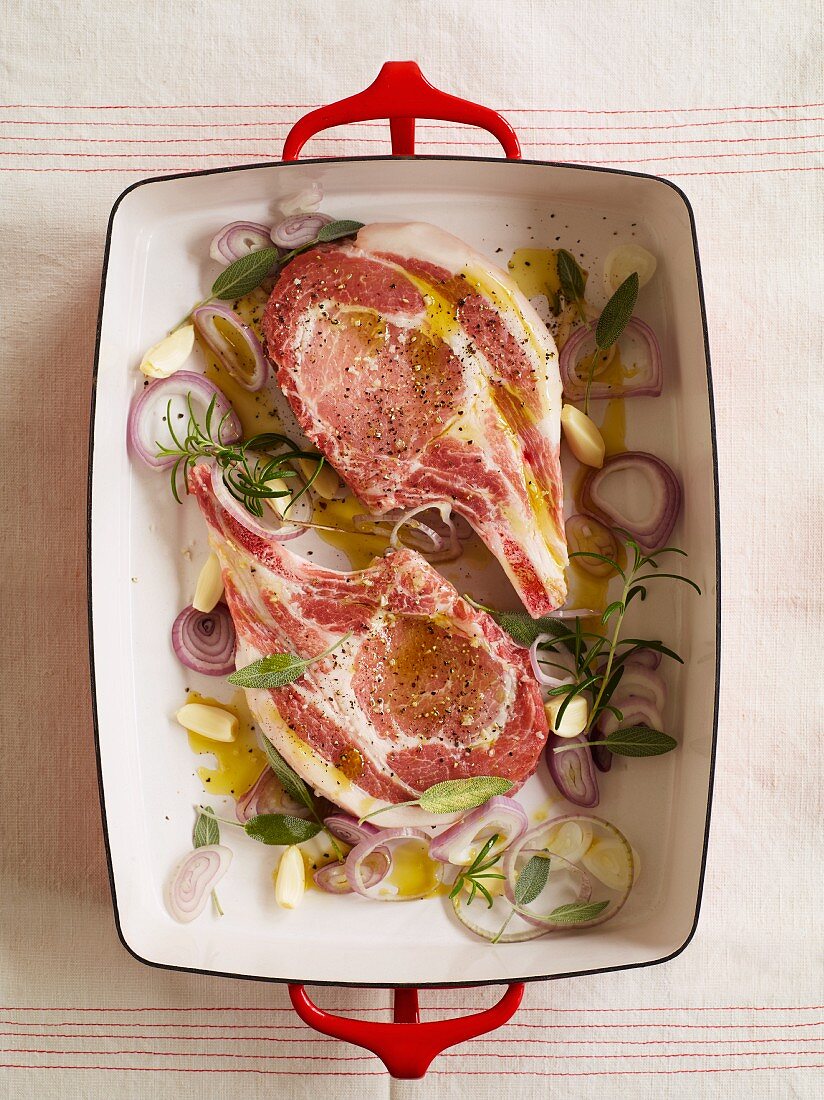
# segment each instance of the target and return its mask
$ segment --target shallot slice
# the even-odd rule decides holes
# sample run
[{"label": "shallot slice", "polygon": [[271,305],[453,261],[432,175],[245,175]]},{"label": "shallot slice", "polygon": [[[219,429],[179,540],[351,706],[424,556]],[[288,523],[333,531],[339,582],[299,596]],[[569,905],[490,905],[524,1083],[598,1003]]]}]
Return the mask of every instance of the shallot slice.
[{"label": "shallot slice", "polygon": [[182,923],[187,923],[195,919],[203,912],[211,892],[229,868],[232,860],[232,851],[223,845],[209,845],[195,848],[179,864],[167,890],[167,907],[174,919]]}]

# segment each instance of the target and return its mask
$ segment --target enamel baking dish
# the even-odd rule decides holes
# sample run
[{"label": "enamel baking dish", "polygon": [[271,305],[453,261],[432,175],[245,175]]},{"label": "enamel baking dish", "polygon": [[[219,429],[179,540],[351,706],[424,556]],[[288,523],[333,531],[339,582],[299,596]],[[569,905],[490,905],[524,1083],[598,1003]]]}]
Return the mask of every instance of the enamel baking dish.
[{"label": "enamel baking dish", "polygon": [[[499,115],[432,89],[412,62],[388,64],[368,91],[305,117],[287,138],[283,162],[149,179],[133,185],[118,199],[110,219],[101,297],[91,447],[89,553],[93,683],[103,813],[117,926],[125,947],[142,962],[168,968],[290,983],[293,1002],[303,1018],[321,1030],[374,1049],[397,1076],[418,1076],[443,1047],[497,1026],[512,1016],[526,982],[649,965],[670,959],[687,945],[696,926],[705,862],[716,734],[719,626],[717,485],[711,382],[696,240],[691,208],[682,192],[668,181],[637,173],[520,160],[516,136]],[[659,454],[679,473],[685,500],[672,540],[690,553],[686,569],[705,593],[700,599],[684,585],[662,585],[635,611],[637,630],[656,630],[683,655],[684,667],[669,663],[667,725],[680,741],[676,753],[638,762],[618,760],[603,787],[598,813],[618,824],[641,853],[644,870],[626,908],[605,926],[496,947],[468,936],[441,899],[406,905],[379,905],[310,892],[298,913],[282,912],[272,904],[272,851],[241,838],[223,894],[226,915],[178,925],[165,910],[163,884],[191,842],[192,806],[203,797],[192,754],[173,719],[188,686],[212,695],[224,685],[185,671],[172,655],[168,628],[178,609],[188,603],[206,544],[206,528],[193,501],[175,505],[165,477],[135,466],[126,453],[126,419],[143,351],[191,309],[213,277],[207,249],[215,228],[233,219],[271,220],[279,198],[319,183],[326,213],[365,222],[419,220],[443,226],[487,254],[505,260],[516,247],[572,240],[596,270],[616,241],[636,241],[659,257],[658,271],[643,298],[643,316],[655,329],[662,345],[665,385],[661,398],[627,401],[627,447]],[[296,161],[303,143],[320,128],[373,118],[390,118],[394,156]],[[415,116],[482,125],[501,141],[508,159],[413,156]],[[396,1023],[374,1024],[329,1015],[314,1007],[302,986],[308,983],[396,988]],[[419,1024],[415,987],[509,984],[500,1004],[476,1017]],[[449,573],[459,588],[498,604],[513,606],[513,592],[497,570],[486,575]],[[310,532],[298,545],[318,562],[349,568],[341,554]],[[551,783],[543,763],[520,797],[529,810],[546,801]]]}]

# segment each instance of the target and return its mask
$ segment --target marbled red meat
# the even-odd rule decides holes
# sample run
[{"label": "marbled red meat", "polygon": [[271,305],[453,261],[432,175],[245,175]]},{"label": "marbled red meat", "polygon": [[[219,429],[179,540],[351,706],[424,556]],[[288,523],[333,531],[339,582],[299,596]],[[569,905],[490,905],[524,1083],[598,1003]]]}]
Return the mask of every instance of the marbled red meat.
[{"label": "marbled red meat", "polygon": [[[378,559],[366,570],[343,573],[319,566],[295,555],[286,544],[255,534],[224,509],[213,493],[210,468],[202,464],[191,473],[190,484],[208,524],[210,542],[221,562],[227,602],[238,633],[238,668],[274,652],[291,652],[307,658],[318,654],[350,631],[352,637],[293,684],[276,690],[248,690],[249,705],[261,728],[292,766],[321,794],[353,813],[362,814],[381,804],[408,801],[439,781],[483,774],[507,777],[518,787],[534,770],[547,737],[547,725],[539,691],[524,650],[518,648],[487,613],[474,608],[416,552],[405,548]],[[420,821],[428,816],[413,807],[386,813],[383,823]]]},{"label": "marbled red meat", "polygon": [[280,383],[303,429],[373,514],[446,500],[469,521],[502,565],[530,613],[537,616],[562,605],[566,594],[564,571],[567,564],[559,458],[561,390],[556,347],[544,324],[509,277],[459,240],[433,226],[420,224],[373,225],[362,228],[355,242],[321,246],[298,257],[283,270],[267,306],[262,325]]}]

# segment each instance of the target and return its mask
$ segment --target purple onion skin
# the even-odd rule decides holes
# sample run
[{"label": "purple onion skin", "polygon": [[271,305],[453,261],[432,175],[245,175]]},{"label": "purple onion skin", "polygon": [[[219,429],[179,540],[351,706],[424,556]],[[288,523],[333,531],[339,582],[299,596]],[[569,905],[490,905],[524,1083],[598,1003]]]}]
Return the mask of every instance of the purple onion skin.
[{"label": "purple onion skin", "polygon": [[[599,792],[591,751],[586,737],[582,734],[575,738],[562,738],[550,733],[546,748],[546,757],[550,773],[558,790],[567,800],[580,807],[591,808],[597,806],[599,801]],[[576,749],[556,754],[554,748],[576,744]],[[570,779],[569,773],[571,769],[574,773]]]},{"label": "purple onion skin", "polygon": [[[613,754],[605,745],[590,745],[590,751],[593,762],[596,768],[602,773],[606,773],[611,769],[613,761]],[[589,742],[601,739],[603,735],[597,727],[589,732]]]}]

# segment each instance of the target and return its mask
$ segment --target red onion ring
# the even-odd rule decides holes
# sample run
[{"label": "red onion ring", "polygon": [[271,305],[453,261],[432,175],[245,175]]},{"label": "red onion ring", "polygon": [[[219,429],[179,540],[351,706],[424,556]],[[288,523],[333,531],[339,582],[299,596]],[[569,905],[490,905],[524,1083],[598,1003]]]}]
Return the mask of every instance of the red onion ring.
[{"label": "red onion ring", "polygon": [[[363,874],[365,861],[379,848],[389,850],[391,860],[391,848],[396,843],[411,840],[417,840],[426,843],[428,839],[426,833],[419,829],[408,827],[390,829],[380,829],[377,835],[369,838],[356,845],[348,855],[345,862],[347,878],[353,890],[364,897],[394,902],[410,901],[425,897],[431,893],[431,889],[414,895],[376,895],[370,892],[375,884],[368,885]],[[433,867],[440,877],[441,864],[433,861]]]},{"label": "red onion ring", "polygon": [[[671,533],[680,510],[682,494],[680,484],[673,470],[663,461],[650,453],[627,451],[607,458],[600,469],[588,469],[581,486],[580,505],[584,512],[603,522],[628,531],[637,541],[643,551],[649,553],[664,544]],[[651,488],[651,499],[647,515],[639,521],[632,521],[618,506],[607,499],[604,490],[607,479],[623,473],[634,471],[644,476]]]},{"label": "red onion ring", "polygon": [[633,651],[629,660],[638,665],[643,665],[653,670],[659,668],[662,658],[662,654],[656,650],[643,648]]},{"label": "red onion ring", "polygon": [[[314,872],[313,878],[317,886],[324,891],[335,894],[345,894],[354,892],[347,873],[346,863],[338,861],[326,865]],[[362,881],[366,890],[372,889],[385,879],[391,868],[391,854],[385,849],[380,847],[373,850],[366,858],[362,866]]]},{"label": "red onion ring", "polygon": [[212,259],[221,263],[228,264],[252,252],[270,246],[270,231],[268,227],[259,223],[244,221],[234,221],[222,227],[211,241],[209,252]]},{"label": "red onion ring", "polygon": [[323,226],[332,222],[334,218],[318,212],[305,212],[292,214],[284,219],[272,228],[270,236],[273,243],[283,249],[292,250],[315,241],[319,231]]},{"label": "red onion ring", "polygon": [[180,923],[188,923],[200,915],[205,907],[210,893],[226,872],[232,860],[232,851],[223,845],[210,845],[196,848],[181,861],[169,885],[167,892],[167,906],[171,915]]},{"label": "red onion ring", "polygon": [[354,846],[374,836],[380,832],[379,828],[369,822],[359,823],[357,819],[343,812],[331,814],[324,819],[324,827],[337,838],[349,845]]},{"label": "red onion ring", "polygon": [[[565,931],[594,927],[612,919],[624,905],[632,889],[635,872],[635,864],[631,846],[624,835],[611,823],[597,816],[574,814],[566,814],[543,823],[536,829],[527,834],[509,850],[504,858],[504,871],[508,881],[514,878],[515,862],[521,851],[534,840],[536,835],[569,821],[585,822],[597,825],[613,835],[624,847],[629,869],[628,884],[613,905],[591,920],[571,925],[567,923],[540,920],[541,925],[549,931]],[[529,920],[531,914],[513,902],[514,908],[524,920]],[[532,915],[533,920],[541,919]]]},{"label": "red onion ring", "polygon": [[281,784],[271,769],[267,766],[253,785],[236,803],[236,816],[239,822],[244,823],[258,814],[281,813],[296,817],[306,818],[307,808],[291,798],[284,790]]},{"label": "red onion ring", "polygon": [[[627,323],[622,340],[635,336],[641,343],[646,353],[646,361],[639,367],[636,375],[625,378],[619,386],[600,382],[595,374],[590,390],[590,398],[626,398],[638,396],[659,396],[662,391],[663,379],[661,350],[657,337],[649,325],[634,316]],[[590,359],[595,350],[594,326],[580,325],[565,344],[560,355],[559,364],[565,401],[583,400],[586,392],[586,377],[579,374],[577,369],[579,361]],[[584,345],[590,343],[591,347],[585,349]]]},{"label": "red onion ring", "polygon": [[[193,311],[192,316],[195,329],[205,343],[236,382],[248,392],[257,392],[264,386],[268,378],[270,365],[262,345],[250,326],[244,323],[238,314],[227,306],[215,303],[200,306]],[[216,320],[221,320],[231,328],[237,342],[246,352],[252,364],[251,372],[244,364],[242,356],[231,340],[217,328]]]},{"label": "red onion ring", "polygon": [[[242,526],[251,531],[260,538],[282,542],[296,538],[305,533],[308,528],[297,524],[290,524],[288,520],[281,520],[271,509],[272,527],[267,522],[268,516],[264,519],[252,515],[241,502],[236,500],[224,482],[220,467],[214,462],[212,472],[212,486],[214,493],[223,509]],[[306,523],[311,518],[312,506],[308,494],[304,494],[290,512],[294,512],[296,519]],[[252,452],[248,452],[251,459],[256,457]]]},{"label": "red onion ring", "polygon": [[525,811],[519,802],[506,796],[494,796],[430,841],[429,855],[432,859],[458,866],[468,866],[474,859],[481,844],[482,834],[488,837],[497,832],[499,839],[489,852],[490,856],[499,853],[527,831],[528,819]]},{"label": "red onion ring", "polygon": [[588,734],[588,738],[592,760],[597,770],[605,774],[611,769],[613,761],[613,754],[605,745],[597,744],[592,744],[592,742],[602,739],[603,734],[598,723]]},{"label": "red onion ring", "polygon": [[[666,685],[661,675],[656,671],[640,663],[636,663],[630,658],[623,665],[624,670],[621,680],[616,688],[611,701],[627,699],[631,697],[639,697],[649,702],[660,715],[666,704]],[[623,709],[620,702],[614,702],[618,709]]]},{"label": "red onion ring", "polygon": [[552,929],[545,926],[537,927],[532,923],[525,929],[499,934],[498,930],[488,929],[470,919],[466,912],[470,907],[464,903],[463,891],[452,898],[453,911],[461,924],[474,934],[491,942],[500,943],[511,943],[528,941],[547,935]]},{"label": "red onion ring", "polygon": [[174,621],[171,633],[172,646],[179,661],[188,668],[205,675],[223,676],[235,671],[234,655],[236,638],[235,629],[229,610],[225,604],[219,602],[212,611],[206,613],[198,611],[191,606],[184,608]]},{"label": "red onion ring", "polygon": [[[214,397],[215,403],[212,424],[213,433],[217,432],[218,426],[226,416],[220,436],[222,443],[232,443],[241,438],[242,430],[239,420],[222,392],[202,374],[181,370],[166,378],[158,380],[143,388],[132,402],[127,419],[127,442],[130,450],[148,466],[158,470],[171,468],[176,461],[174,457],[157,457],[158,442],[171,446],[173,442],[166,425],[166,414],[170,401],[172,415],[184,435],[189,413],[187,399],[191,400],[192,409],[200,425],[204,427],[206,410]],[[181,433],[174,429],[179,439]]]},{"label": "red onion ring", "polygon": [[599,715],[598,728],[601,737],[606,737],[620,729],[624,729],[639,724],[646,725],[653,729],[661,729],[661,713],[651,701],[638,696],[619,697],[617,702],[614,696],[611,702],[624,715],[620,722],[611,711],[605,710]]},{"label": "red onion ring", "polygon": [[[574,738],[562,738],[550,732],[545,752],[549,770],[557,789],[568,801],[585,808],[592,808],[599,803],[599,791],[591,754],[587,738],[582,734]],[[577,748],[559,753],[554,752],[555,747],[566,746],[577,744]]]}]

